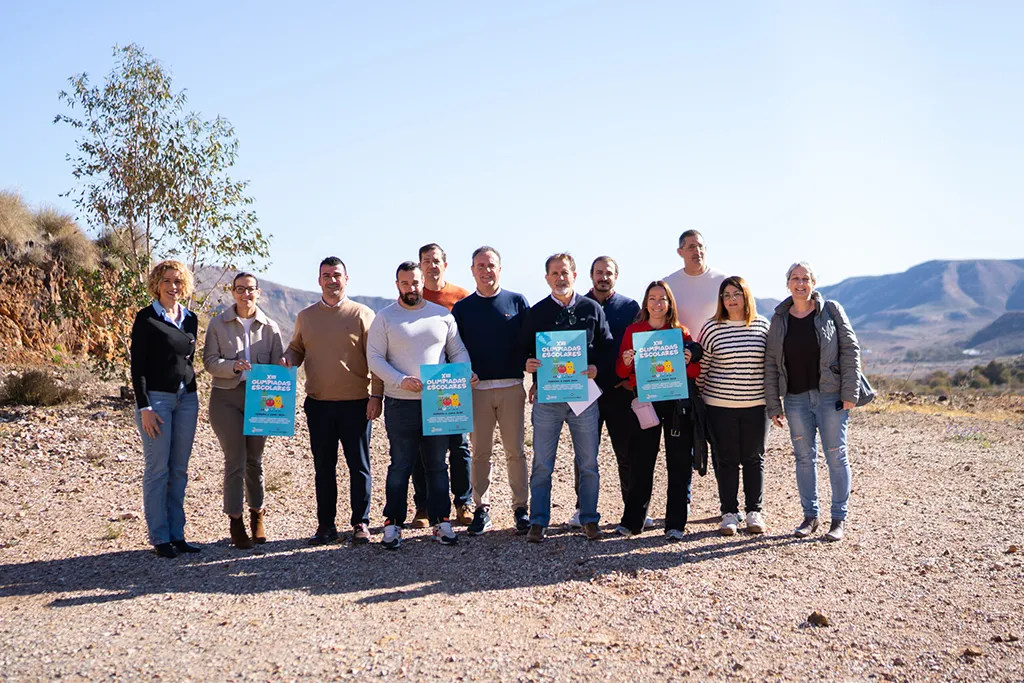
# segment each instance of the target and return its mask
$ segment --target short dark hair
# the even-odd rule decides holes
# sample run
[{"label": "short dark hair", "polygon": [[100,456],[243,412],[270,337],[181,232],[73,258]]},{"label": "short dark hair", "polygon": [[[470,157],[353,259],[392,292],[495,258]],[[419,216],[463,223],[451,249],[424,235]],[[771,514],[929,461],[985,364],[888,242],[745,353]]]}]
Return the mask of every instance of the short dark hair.
[{"label": "short dark hair", "polygon": [[232,281],[232,287],[233,289],[239,279],[250,277],[249,278],[255,279],[257,288],[259,288],[259,281],[257,277],[253,274],[245,271],[237,272]]},{"label": "short dark hair", "polygon": [[703,239],[702,234],[698,231],[694,229],[690,229],[685,231],[680,235],[678,244],[681,248],[686,238],[691,237],[698,237]]},{"label": "short dark hair", "polygon": [[335,256],[330,256],[323,259],[320,264],[319,269],[321,269],[325,266],[336,266],[341,265],[347,275],[347,267],[343,261],[339,258]]},{"label": "short dark hair", "polygon": [[501,256],[497,249],[487,245],[484,245],[474,250],[471,257],[471,265],[473,261],[474,263],[476,257],[481,254],[486,252],[490,252],[494,254],[497,258],[500,265],[501,261]]},{"label": "short dark hair", "polygon": [[549,273],[550,263],[559,260],[567,260],[569,263],[571,268],[575,273],[576,269],[576,264],[572,255],[567,252],[560,253],[555,253],[548,257],[545,263],[545,274]]},{"label": "short dark hair", "polygon": [[591,266],[590,271],[590,275],[593,276],[594,270],[598,261],[606,261],[613,265],[617,276],[620,272],[619,265],[615,259],[611,257],[606,255],[602,255],[594,259]]},{"label": "short dark hair", "polygon": [[418,257],[422,262],[423,255],[428,252],[436,249],[441,252],[443,262],[447,264],[447,257],[445,251],[438,244],[434,243],[430,243],[420,247],[418,253]]},{"label": "short dark hair", "polygon": [[418,263],[411,261],[405,261],[399,265],[396,271],[396,282],[398,278],[400,272],[405,272],[419,271],[422,269]]}]

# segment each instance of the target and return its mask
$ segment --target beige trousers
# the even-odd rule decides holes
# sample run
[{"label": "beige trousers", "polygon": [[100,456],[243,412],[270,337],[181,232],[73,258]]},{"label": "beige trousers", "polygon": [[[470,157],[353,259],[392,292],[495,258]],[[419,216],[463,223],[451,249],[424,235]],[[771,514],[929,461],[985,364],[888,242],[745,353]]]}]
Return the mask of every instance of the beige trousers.
[{"label": "beige trousers", "polygon": [[473,431],[470,435],[473,449],[471,465],[471,480],[475,506],[490,505],[491,461],[493,450],[495,425],[499,427],[506,460],[507,472],[513,500],[513,509],[528,507],[528,468],[524,450],[525,429],[524,425],[526,393],[522,384],[513,387],[484,390],[473,390]]},{"label": "beige trousers", "polygon": [[243,511],[243,489],[251,509],[262,509],[264,504],[264,478],[262,457],[266,441],[266,436],[243,436],[245,393],[246,389],[243,383],[230,390],[213,388],[210,395],[209,412],[209,421],[221,445],[225,457],[224,480],[224,513],[231,515],[241,515]]}]

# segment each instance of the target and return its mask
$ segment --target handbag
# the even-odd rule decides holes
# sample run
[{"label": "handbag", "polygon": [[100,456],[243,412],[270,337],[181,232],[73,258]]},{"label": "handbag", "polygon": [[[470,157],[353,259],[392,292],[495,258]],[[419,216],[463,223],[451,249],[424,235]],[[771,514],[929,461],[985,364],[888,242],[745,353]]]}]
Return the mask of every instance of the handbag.
[{"label": "handbag", "polygon": [[631,408],[637,417],[640,425],[641,429],[648,429],[660,425],[660,420],[654,408],[653,403],[640,401],[635,395],[631,403]]},{"label": "handbag", "polygon": [[[856,407],[862,407],[870,403],[875,397],[876,393],[869,381],[862,371],[858,368],[858,398],[855,404]],[[828,308],[834,322],[838,325],[842,323],[843,317],[839,316],[833,301],[826,301],[825,304]]]}]

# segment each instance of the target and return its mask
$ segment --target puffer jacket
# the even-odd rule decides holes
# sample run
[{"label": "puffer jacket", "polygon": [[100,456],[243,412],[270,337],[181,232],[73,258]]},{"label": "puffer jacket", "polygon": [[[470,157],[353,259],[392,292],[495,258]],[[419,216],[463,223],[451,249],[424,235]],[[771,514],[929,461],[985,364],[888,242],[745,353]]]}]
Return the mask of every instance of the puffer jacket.
[{"label": "puffer jacket", "polygon": [[[823,393],[839,393],[842,401],[856,402],[859,394],[859,374],[861,366],[859,344],[844,309],[835,301],[825,302],[818,291],[814,291],[811,296],[815,305],[814,320],[820,351],[819,391]],[[794,304],[791,296],[777,306],[772,317],[768,334],[765,361],[765,384],[767,413],[770,418],[784,413],[781,397],[787,394],[787,377],[784,359],[783,343],[786,335],[790,308]]]}]

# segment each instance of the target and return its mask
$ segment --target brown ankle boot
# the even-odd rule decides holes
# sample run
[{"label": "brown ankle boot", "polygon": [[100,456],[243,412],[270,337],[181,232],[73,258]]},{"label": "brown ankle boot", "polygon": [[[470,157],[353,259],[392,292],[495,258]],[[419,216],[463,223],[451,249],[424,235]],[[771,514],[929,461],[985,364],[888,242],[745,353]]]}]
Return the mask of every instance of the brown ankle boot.
[{"label": "brown ankle boot", "polygon": [[240,549],[252,549],[253,543],[247,534],[243,520],[239,518],[230,517],[230,535],[232,545]]},{"label": "brown ankle boot", "polygon": [[264,525],[264,510],[254,510],[250,509],[250,518],[253,541],[258,544],[262,544],[266,542],[266,535]]}]

